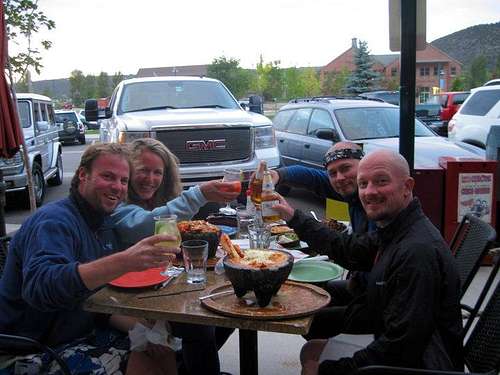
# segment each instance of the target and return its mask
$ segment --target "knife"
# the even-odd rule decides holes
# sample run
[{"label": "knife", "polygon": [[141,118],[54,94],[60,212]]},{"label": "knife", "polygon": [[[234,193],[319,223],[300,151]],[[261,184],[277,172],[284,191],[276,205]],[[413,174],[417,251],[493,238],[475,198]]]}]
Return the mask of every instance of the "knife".
[{"label": "knife", "polygon": [[234,290],[225,290],[227,291],[223,291],[215,293],[214,293],[204,296],[199,297],[200,302],[202,300],[204,300],[213,297],[227,294],[231,294],[234,293]]}]

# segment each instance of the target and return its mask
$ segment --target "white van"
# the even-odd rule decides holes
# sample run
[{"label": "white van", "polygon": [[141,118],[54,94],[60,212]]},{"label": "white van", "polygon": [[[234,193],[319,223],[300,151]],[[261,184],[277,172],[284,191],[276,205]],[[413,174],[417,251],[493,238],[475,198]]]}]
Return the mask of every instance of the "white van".
[{"label": "white van", "polygon": [[[34,182],[36,202],[37,206],[42,205],[46,190],[46,182],[51,185],[61,185],[63,180],[62,146],[59,140],[58,129],[56,125],[52,100],[48,97],[30,93],[28,94],[17,94],[17,103],[19,116],[28,152]],[[7,193],[14,193],[21,194],[23,201],[28,208],[29,204],[29,196],[27,188],[27,177],[20,151],[13,158],[7,159],[0,158],[0,167],[3,172]]]},{"label": "white van", "polygon": [[482,86],[471,90],[471,94],[448,123],[448,138],[455,141],[461,141],[481,147],[485,148],[487,136],[492,125],[500,125],[500,85],[495,85],[491,86]]}]

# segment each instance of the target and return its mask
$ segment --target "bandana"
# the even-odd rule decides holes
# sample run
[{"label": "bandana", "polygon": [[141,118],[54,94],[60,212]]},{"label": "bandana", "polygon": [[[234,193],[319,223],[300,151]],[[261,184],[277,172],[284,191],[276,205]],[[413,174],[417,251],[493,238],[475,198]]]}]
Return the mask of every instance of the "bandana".
[{"label": "bandana", "polygon": [[365,153],[361,150],[357,149],[339,149],[337,150],[331,151],[326,154],[324,158],[324,167],[326,168],[328,164],[334,161],[344,159],[357,159],[361,160]]}]

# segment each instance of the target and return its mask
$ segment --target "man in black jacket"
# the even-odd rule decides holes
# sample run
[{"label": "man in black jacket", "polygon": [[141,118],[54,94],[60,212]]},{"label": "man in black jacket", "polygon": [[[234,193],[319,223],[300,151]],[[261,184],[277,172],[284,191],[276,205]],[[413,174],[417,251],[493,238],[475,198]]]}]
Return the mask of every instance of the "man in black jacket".
[{"label": "man in black jacket", "polygon": [[337,263],[348,269],[370,271],[366,292],[352,301],[345,313],[345,325],[349,328],[370,330],[374,335],[374,341],[364,348],[353,348],[349,354],[334,339],[308,342],[303,349],[303,374],[350,374],[357,368],[372,365],[387,365],[445,370],[461,370],[462,360],[460,297],[460,283],[458,274],[451,252],[438,231],[423,213],[419,201],[412,196],[414,181],[410,176],[408,165],[402,155],[381,149],[365,157],[359,164],[357,181],[359,196],[369,220],[376,221],[378,229],[376,233],[364,235],[339,234],[326,228],[297,210],[293,210],[283,198],[275,208],[279,210],[283,219],[313,248],[320,249]]}]

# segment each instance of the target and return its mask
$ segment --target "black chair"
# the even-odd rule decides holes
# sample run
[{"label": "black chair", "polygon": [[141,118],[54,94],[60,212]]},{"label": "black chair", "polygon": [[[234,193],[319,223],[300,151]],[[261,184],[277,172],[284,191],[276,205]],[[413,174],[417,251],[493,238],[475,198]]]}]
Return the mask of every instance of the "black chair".
[{"label": "black chair", "polygon": [[[470,374],[496,375],[500,370],[500,281],[496,287],[478,321],[467,340],[464,347],[464,361]],[[378,375],[385,374],[403,374],[407,375],[418,374],[447,374],[452,375],[465,373],[461,372],[415,369],[398,367],[384,366],[367,366],[358,370],[356,374]],[[499,263],[497,260],[496,266],[497,268]]]},{"label": "black chair", "polygon": [[[463,298],[470,285],[496,237],[496,232],[489,224],[470,214],[466,214],[463,218],[456,231],[450,244],[450,248],[455,257],[461,283],[461,297]],[[463,336],[465,337],[479,311],[480,306],[484,299],[493,281],[490,273],[490,277],[483,288],[480,296],[472,306],[462,303],[461,306],[464,311],[465,324],[463,331]]]},{"label": "black chair", "polygon": [[461,298],[464,295],[470,285],[491,245],[496,237],[496,232],[489,224],[472,215],[467,214],[460,223],[450,244],[450,248],[455,257],[456,262],[461,282],[462,290]]},{"label": "black chair", "polygon": [[[59,364],[61,371],[64,375],[72,375],[66,363],[53,349],[33,339],[27,337],[5,334],[0,333],[0,352],[8,354],[14,353],[15,354],[27,354],[41,352],[45,352],[54,360]],[[10,240],[10,237],[0,237],[0,277],[2,274],[6,263],[8,244]]]}]

